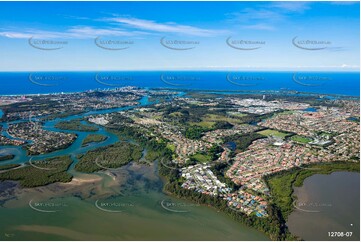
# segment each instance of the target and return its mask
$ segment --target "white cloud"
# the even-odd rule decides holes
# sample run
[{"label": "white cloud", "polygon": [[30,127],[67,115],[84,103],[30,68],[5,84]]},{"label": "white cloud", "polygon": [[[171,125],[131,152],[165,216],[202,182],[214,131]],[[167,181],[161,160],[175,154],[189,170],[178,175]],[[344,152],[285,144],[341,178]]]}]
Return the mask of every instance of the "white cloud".
[{"label": "white cloud", "polygon": [[271,21],[269,20],[275,21],[283,19],[284,17],[283,15],[275,11],[268,9],[262,8],[258,9],[252,8],[247,8],[240,11],[229,14],[231,17],[231,21],[242,22],[250,22],[256,20],[264,20]]},{"label": "white cloud", "polygon": [[250,8],[245,8],[239,11],[228,14],[230,17],[230,22],[243,25],[243,29],[244,28],[263,30],[274,30],[279,23],[286,20],[292,14],[296,13],[301,14],[306,10],[310,9],[310,2],[269,2],[267,3],[260,4],[256,7]]},{"label": "white cloud", "polygon": [[56,39],[82,39],[95,38],[99,36],[114,36],[118,37],[125,36],[132,36],[136,35],[143,34],[142,32],[134,32],[126,31],[122,29],[112,28],[105,29],[101,28],[95,28],[87,26],[74,26],[62,32],[56,31],[46,31],[34,29],[29,29],[22,32],[14,31],[0,31],[0,36],[11,38],[17,38],[21,39],[33,37],[33,38]]},{"label": "white cloud", "polygon": [[32,37],[37,38],[50,38],[79,39],[94,38],[98,36],[114,36],[118,37],[123,36],[135,36],[160,33],[185,34],[195,36],[212,36],[223,33],[228,33],[227,31],[221,30],[214,30],[195,27],[187,25],[182,25],[174,23],[158,23],[154,21],[134,18],[118,17],[111,18],[100,19],[107,22],[107,24],[121,24],[122,28],[117,27],[107,28],[96,28],[89,26],[73,26],[61,32],[59,31],[49,31],[37,29],[29,29],[21,31],[13,30],[0,30],[0,36],[11,38],[28,38]]},{"label": "white cloud", "polygon": [[330,3],[334,5],[350,5],[359,4],[359,1],[331,1]]},{"label": "white cloud", "polygon": [[256,24],[252,25],[246,25],[241,27],[247,29],[263,30],[274,30],[275,28],[274,26],[266,24]]},{"label": "white cloud", "polygon": [[121,29],[113,28],[105,29],[99,28],[95,28],[86,26],[84,27],[73,27],[68,30],[68,34],[71,36],[80,38],[82,37],[87,38],[91,38],[99,36],[130,36],[134,35],[134,33]]},{"label": "white cloud", "polygon": [[71,19],[82,20],[91,20],[90,18],[86,17],[78,16],[70,15],[62,14],[58,14],[58,15],[63,17],[67,19]]},{"label": "white cloud", "polygon": [[164,33],[171,33],[191,35],[198,36],[211,36],[215,35],[226,32],[223,30],[214,30],[195,27],[187,25],[182,25],[174,23],[158,23],[154,21],[134,18],[120,17],[115,17],[113,18],[108,18],[104,19],[104,20],[121,24],[127,27],[149,31]]},{"label": "white cloud", "polygon": [[302,13],[306,10],[310,9],[310,3],[308,2],[289,2],[282,1],[278,2],[271,2],[273,3],[269,6],[272,8],[275,8],[283,11],[296,12]]}]

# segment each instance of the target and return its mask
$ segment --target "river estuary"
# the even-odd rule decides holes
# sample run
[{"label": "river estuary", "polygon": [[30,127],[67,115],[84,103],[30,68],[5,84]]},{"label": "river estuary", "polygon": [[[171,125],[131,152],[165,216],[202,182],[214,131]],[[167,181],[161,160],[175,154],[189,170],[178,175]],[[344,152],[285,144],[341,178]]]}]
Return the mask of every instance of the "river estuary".
[{"label": "river estuary", "polygon": [[[0,240],[268,240],[267,236],[260,232],[236,222],[226,215],[212,208],[198,205],[171,197],[162,192],[163,182],[158,173],[157,162],[151,165],[141,165],[134,162],[120,168],[89,174],[81,173],[74,171],[74,166],[77,162],[76,155],[84,153],[95,148],[109,145],[118,141],[118,137],[108,132],[100,126],[97,132],[90,133],[104,135],[108,137],[105,141],[91,144],[85,147],[81,147],[82,142],[88,133],[83,132],[55,129],[55,123],[81,118],[87,116],[130,109],[135,107],[126,107],[118,109],[94,111],[81,115],[75,115],[46,122],[43,128],[47,130],[75,133],[79,136],[72,145],[65,149],[47,154],[29,157],[21,147],[7,146],[0,147],[2,153],[17,155],[12,159],[0,164],[19,164],[28,162],[30,158],[35,161],[62,155],[71,155],[73,163],[68,170],[74,177],[71,183],[57,183],[42,187],[26,189],[22,189],[14,182],[0,182]],[[139,105],[145,105],[149,104],[147,97],[143,97]],[[8,137],[13,138],[6,131],[2,132]],[[0,123],[6,130],[8,124]]]}]

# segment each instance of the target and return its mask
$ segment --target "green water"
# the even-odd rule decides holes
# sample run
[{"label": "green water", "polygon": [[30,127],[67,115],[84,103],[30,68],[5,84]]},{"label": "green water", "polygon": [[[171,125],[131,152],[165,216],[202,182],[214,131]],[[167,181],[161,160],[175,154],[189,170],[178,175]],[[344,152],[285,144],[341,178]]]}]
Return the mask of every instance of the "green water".
[{"label": "green water", "polygon": [[[119,177],[115,179],[103,173],[98,173],[102,180],[86,186],[76,186],[71,194],[67,194],[65,189],[54,184],[43,190],[31,189],[18,195],[19,200],[15,201],[9,200],[0,211],[0,239],[17,240],[147,240],[268,240],[265,235],[253,229],[234,221],[226,215],[213,209],[170,197],[161,192],[163,184],[157,173],[156,163],[150,166],[132,163],[111,172]],[[36,202],[48,202],[50,201],[60,206],[54,207],[36,207]],[[30,200],[37,201],[31,203],[34,207],[57,212],[42,212],[32,209],[28,204]],[[109,211],[104,211],[96,207],[96,202],[99,207]],[[170,207],[173,211],[165,209]]]},{"label": "green water", "polygon": [[[83,115],[76,115],[47,122],[43,125],[46,130],[76,133],[79,138],[67,149],[33,157],[33,161],[61,155],[71,155],[73,162],[68,171],[74,176],[73,182],[66,184],[56,183],[44,187],[28,189],[21,189],[13,182],[0,182],[0,240],[268,240],[267,236],[260,232],[236,222],[226,215],[214,209],[171,197],[162,192],[163,183],[158,174],[157,163],[150,165],[142,165],[131,163],[118,169],[90,174],[79,173],[73,170],[74,166],[77,162],[76,155],[117,142],[118,138],[101,127],[96,133],[108,136],[107,140],[81,148],[82,140],[90,133],[84,132],[60,130],[53,127],[58,122],[81,118],[88,115],[93,115],[129,109],[134,107],[128,107],[119,109],[93,111]],[[22,147],[4,146],[0,148],[2,152],[16,154],[15,158],[1,164],[11,164],[28,162],[29,158]],[[148,105],[148,97],[141,99],[140,105]],[[1,123],[2,127],[7,128],[8,123]]]}]

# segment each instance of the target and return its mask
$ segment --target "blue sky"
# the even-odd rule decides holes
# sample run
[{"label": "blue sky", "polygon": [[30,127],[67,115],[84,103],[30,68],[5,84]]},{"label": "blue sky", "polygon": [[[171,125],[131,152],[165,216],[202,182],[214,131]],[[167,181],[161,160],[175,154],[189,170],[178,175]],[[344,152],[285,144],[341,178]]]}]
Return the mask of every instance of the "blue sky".
[{"label": "blue sky", "polygon": [[[354,71],[359,69],[360,62],[359,29],[360,7],[358,2],[74,2],[0,2],[0,71],[117,70],[273,70],[297,70]],[[185,44],[171,44],[174,40],[188,42]],[[49,40],[62,43],[53,44],[43,43]],[[117,44],[107,44],[103,41],[111,41]]]}]

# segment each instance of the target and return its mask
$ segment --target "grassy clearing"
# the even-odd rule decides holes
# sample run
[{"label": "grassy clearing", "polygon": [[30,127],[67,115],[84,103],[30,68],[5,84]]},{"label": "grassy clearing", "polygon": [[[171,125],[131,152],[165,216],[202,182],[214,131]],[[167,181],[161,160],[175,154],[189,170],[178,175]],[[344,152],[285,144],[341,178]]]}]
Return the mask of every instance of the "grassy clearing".
[{"label": "grassy clearing", "polygon": [[[219,122],[221,121],[228,122],[234,124],[241,124],[242,122],[242,121],[236,118],[233,118],[229,116],[224,116],[216,114],[206,114],[202,119],[202,120],[207,121]],[[238,117],[243,117],[248,115],[243,115],[239,114],[240,116]]]},{"label": "grassy clearing", "polygon": [[211,161],[211,156],[207,155],[208,154],[197,153],[193,155],[192,154],[191,159],[193,159],[201,163],[206,163]]},{"label": "grassy clearing", "polygon": [[170,143],[169,143],[165,146],[173,152],[175,152],[176,147],[175,146],[174,144]]},{"label": "grassy clearing", "polygon": [[199,122],[190,122],[189,124],[193,126],[199,126],[205,128],[212,128],[215,124],[217,122],[207,121],[203,121]]},{"label": "grassy clearing", "polygon": [[247,116],[247,114],[236,112],[228,112],[227,114],[232,117],[239,117],[239,118]]},{"label": "grassy clearing", "polygon": [[293,141],[301,143],[306,144],[312,141],[312,139],[302,136],[298,135],[294,135],[296,136],[292,136],[291,139]]},{"label": "grassy clearing", "polygon": [[180,112],[172,112],[174,113],[170,113],[169,116],[174,117],[181,117],[184,115]]},{"label": "grassy clearing", "polygon": [[268,130],[263,130],[256,133],[266,136],[272,136],[282,138],[286,138],[284,137],[291,135],[288,133],[286,133],[275,130],[267,129]]},{"label": "grassy clearing", "polygon": [[227,122],[233,124],[241,124],[244,122],[240,119],[239,118],[247,116],[248,115],[240,114],[236,114],[239,116],[235,117],[236,116],[232,115],[234,117],[229,116],[225,116],[216,114],[205,114],[201,119],[203,120],[200,122],[191,122],[188,124],[195,126],[195,125],[198,126],[205,128],[214,128],[215,125],[219,122]]}]

